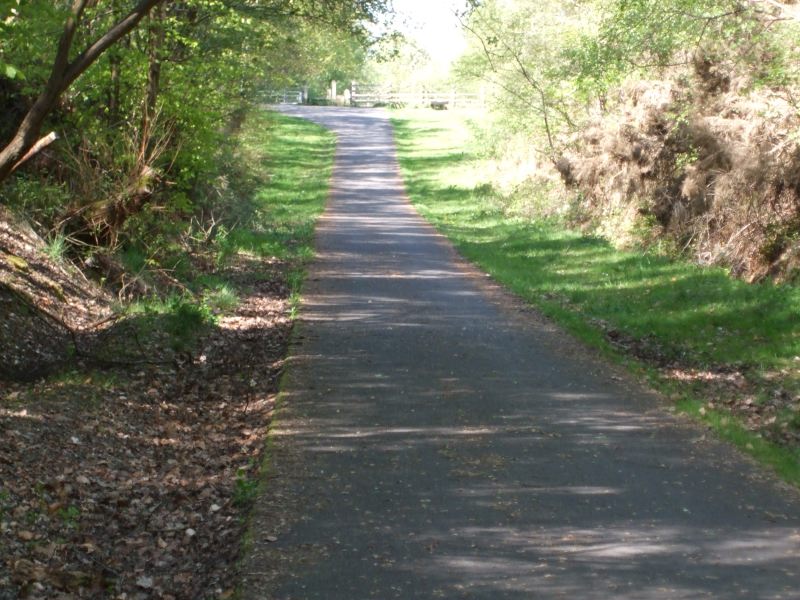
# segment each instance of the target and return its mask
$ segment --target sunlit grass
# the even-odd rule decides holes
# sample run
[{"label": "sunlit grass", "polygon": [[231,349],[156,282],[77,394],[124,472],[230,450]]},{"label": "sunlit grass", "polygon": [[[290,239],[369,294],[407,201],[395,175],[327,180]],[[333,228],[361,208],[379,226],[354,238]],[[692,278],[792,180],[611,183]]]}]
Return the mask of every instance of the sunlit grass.
[{"label": "sunlit grass", "polygon": [[[502,209],[504,201],[482,177],[479,150],[470,143],[462,117],[420,111],[397,114],[394,121],[401,165],[411,199],[424,216],[453,241],[463,255],[578,336],[609,354],[616,354],[605,335],[610,329],[636,340],[645,340],[665,363],[671,361],[699,369],[726,366],[742,371],[754,381],[770,380],[795,394],[800,393],[800,288],[769,283],[751,285],[732,278],[722,269],[700,267],[653,254],[619,251],[604,239],[568,230],[559,223],[508,216]],[[703,418],[720,433],[770,463],[789,478],[800,482],[797,454],[780,450],[754,452],[765,444],[739,426],[721,426],[708,412]]]},{"label": "sunlit grass", "polygon": [[223,283],[207,288],[203,294],[203,304],[209,308],[213,314],[224,314],[232,312],[239,305],[239,297],[235,289],[229,284]]},{"label": "sunlit grass", "polygon": [[[251,212],[246,223],[231,230],[221,246],[224,256],[244,251],[266,258],[273,257],[290,263],[293,268],[301,268],[314,254],[313,247],[315,222],[324,209],[328,194],[328,184],[332,168],[335,140],[330,132],[308,121],[269,112],[261,112],[253,115],[242,139],[244,154],[251,161],[263,161],[263,168],[269,173],[255,188],[250,202]],[[299,285],[300,277],[290,276],[290,281]]]}]

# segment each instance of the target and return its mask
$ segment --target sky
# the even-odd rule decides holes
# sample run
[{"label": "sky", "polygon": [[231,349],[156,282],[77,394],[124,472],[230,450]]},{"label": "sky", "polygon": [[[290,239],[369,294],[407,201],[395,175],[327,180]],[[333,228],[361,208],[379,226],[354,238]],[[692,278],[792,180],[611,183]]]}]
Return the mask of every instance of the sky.
[{"label": "sky", "polygon": [[392,0],[397,14],[397,27],[410,38],[415,39],[420,47],[424,48],[431,56],[435,62],[445,67],[464,50],[466,46],[458,20],[453,12],[459,9],[464,9],[465,0]]}]

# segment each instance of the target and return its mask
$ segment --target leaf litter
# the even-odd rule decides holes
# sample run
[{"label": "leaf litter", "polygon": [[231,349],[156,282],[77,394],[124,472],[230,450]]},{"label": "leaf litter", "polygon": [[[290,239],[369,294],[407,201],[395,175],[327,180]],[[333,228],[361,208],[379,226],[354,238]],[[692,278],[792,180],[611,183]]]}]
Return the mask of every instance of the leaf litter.
[{"label": "leaf litter", "polygon": [[[229,271],[242,301],[236,310],[200,337],[193,351],[177,354],[158,340],[144,346],[148,361],[100,367],[78,361],[65,371],[56,371],[30,382],[0,380],[0,598],[61,598],[172,599],[227,598],[234,594],[237,561],[263,455],[265,441],[291,328],[285,265],[241,257]],[[41,320],[27,319],[26,345],[34,334],[45,341],[52,333],[52,325]],[[0,305],[0,311],[23,313],[9,301]],[[5,330],[3,344],[15,335]]]}]

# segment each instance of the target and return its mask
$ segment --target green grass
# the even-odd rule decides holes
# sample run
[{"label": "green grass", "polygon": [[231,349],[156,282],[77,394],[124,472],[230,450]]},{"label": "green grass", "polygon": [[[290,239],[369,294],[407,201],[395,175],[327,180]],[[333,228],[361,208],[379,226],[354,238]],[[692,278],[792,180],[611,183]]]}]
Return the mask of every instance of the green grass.
[{"label": "green grass", "polygon": [[169,335],[170,343],[173,350],[181,352],[191,350],[201,336],[217,323],[217,316],[209,305],[204,302],[198,302],[193,296],[186,294],[174,294],[165,298],[151,297],[133,303],[126,307],[127,314],[132,317],[138,332],[147,336],[154,331],[160,331]]},{"label": "green grass", "polygon": [[[584,340],[610,354],[615,354],[604,334],[610,327],[634,339],[645,340],[663,359],[698,368],[732,366],[744,372],[752,381],[770,381],[797,395],[800,390],[800,288],[769,283],[751,285],[732,278],[722,269],[701,267],[654,254],[619,251],[604,239],[584,236],[553,222],[506,216],[502,199],[482,177],[479,153],[469,139],[463,118],[456,114],[439,115],[430,110],[399,113],[394,120],[401,166],[411,199],[424,216],[453,241],[463,255],[490,273],[493,277]],[[729,419],[723,427],[721,414],[711,410],[701,417],[725,437],[768,462],[789,479],[800,483],[799,454],[772,447],[766,452],[764,442]],[[680,407],[700,417],[697,399],[688,386],[677,390],[677,395],[694,398]],[[654,376],[655,371],[640,364],[636,367]]]},{"label": "green grass", "polygon": [[239,305],[239,297],[236,291],[228,283],[222,283],[209,287],[203,292],[203,304],[209,308],[213,314],[222,314],[231,312]]},{"label": "green grass", "polygon": [[[328,131],[307,121],[269,112],[260,112],[253,115],[242,138],[242,157],[251,164],[261,163],[268,173],[267,177],[257,178],[257,183],[253,188],[245,224],[226,232],[220,245],[222,259],[239,252],[249,252],[262,257],[273,257],[289,262],[293,270],[301,270],[314,254],[314,236],[315,224],[326,203],[335,147],[335,137]],[[298,291],[303,276],[289,274],[289,280],[293,292]]]},{"label": "green grass", "polygon": [[49,258],[55,262],[62,262],[65,257],[67,249],[67,241],[65,236],[59,233],[54,235],[45,242],[44,251]]},{"label": "green grass", "polygon": [[234,504],[239,507],[249,507],[258,495],[261,482],[260,477],[249,475],[247,470],[241,468],[237,471],[237,475],[235,480],[233,500]]}]

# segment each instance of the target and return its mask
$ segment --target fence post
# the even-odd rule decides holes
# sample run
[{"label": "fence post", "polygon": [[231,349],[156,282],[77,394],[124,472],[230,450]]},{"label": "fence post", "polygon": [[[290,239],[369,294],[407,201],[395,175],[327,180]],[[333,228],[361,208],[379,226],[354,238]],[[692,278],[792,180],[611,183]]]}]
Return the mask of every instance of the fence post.
[{"label": "fence post", "polygon": [[337,84],[336,80],[331,80],[330,87],[330,100],[334,102],[336,101],[337,93]]}]

